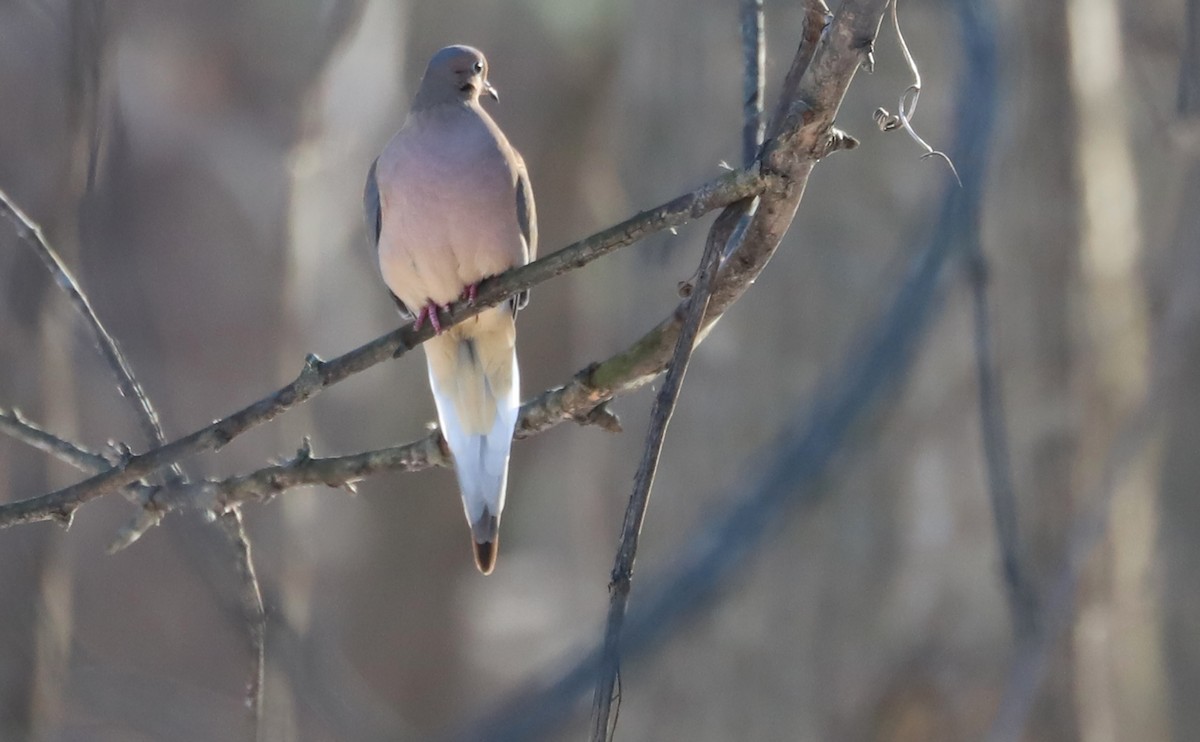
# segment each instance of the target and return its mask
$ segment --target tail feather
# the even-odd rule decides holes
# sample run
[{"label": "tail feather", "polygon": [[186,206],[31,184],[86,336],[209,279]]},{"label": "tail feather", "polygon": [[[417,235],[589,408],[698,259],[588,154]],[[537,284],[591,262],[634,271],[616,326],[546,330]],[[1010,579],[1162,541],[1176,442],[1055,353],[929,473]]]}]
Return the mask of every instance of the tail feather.
[{"label": "tail feather", "polygon": [[511,314],[501,309],[493,309],[425,343],[430,377],[443,433],[453,454],[466,517],[471,527],[477,566],[485,575],[494,567],[498,543],[498,528],[506,492],[509,454],[519,406],[519,379],[515,353],[515,329]]},{"label": "tail feather", "polygon": [[499,517],[491,514],[485,506],[483,516],[472,524],[471,527],[476,565],[482,574],[487,575],[493,571],[498,552],[498,535]]}]

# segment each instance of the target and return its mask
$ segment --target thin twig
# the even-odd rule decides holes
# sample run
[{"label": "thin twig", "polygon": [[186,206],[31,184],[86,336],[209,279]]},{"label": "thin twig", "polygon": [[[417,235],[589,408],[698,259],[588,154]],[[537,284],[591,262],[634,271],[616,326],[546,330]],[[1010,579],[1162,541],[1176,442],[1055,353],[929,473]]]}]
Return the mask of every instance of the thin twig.
[{"label": "thin twig", "polygon": [[13,226],[17,236],[33,249],[54,277],[56,283],[68,298],[89,329],[98,348],[115,376],[121,395],[131,400],[138,413],[137,418],[145,437],[151,442],[166,441],[156,413],[133,374],[128,362],[115,340],[102,324],[74,277],[58,255],[48,244],[40,228],[20,209],[12,201],[7,194],[0,190],[0,212]]},{"label": "thin twig", "polygon": [[[44,452],[85,473],[94,474],[118,464],[128,453],[125,449],[114,447],[107,455],[99,453],[49,433],[26,419],[16,410],[8,411],[0,410],[0,431],[15,439]],[[144,506],[159,489],[139,482],[128,485],[120,491],[131,503],[139,506],[139,511],[149,517],[162,517],[153,510]],[[127,546],[132,537],[126,529],[122,529],[113,545],[108,548],[111,553]],[[60,522],[68,528],[70,523],[69,519]]]},{"label": "thin twig", "polygon": [[16,410],[7,411],[0,408],[0,431],[34,448],[51,455],[69,465],[86,472],[95,472],[102,471],[113,465],[114,460],[53,435],[27,420]]},{"label": "thin twig", "polygon": [[262,594],[253,563],[251,546],[240,508],[232,507],[219,515],[217,522],[235,550],[235,563],[238,569],[239,601],[242,613],[250,628],[250,648],[253,659],[245,693],[245,704],[256,726],[261,723],[265,668],[265,652],[266,618]]},{"label": "thin twig", "polygon": [[[192,454],[219,449],[239,435],[300,404],[330,386],[386,360],[402,355],[433,335],[429,325],[415,331],[411,323],[328,362],[310,354],[299,376],[291,383],[247,407],[168,444],[134,456],[116,467],[76,484],[45,495],[0,505],[0,527],[52,519],[65,520],[82,504],[113,491]],[[473,306],[463,302],[455,305],[443,327],[463,321],[515,293],[572,270],[660,230],[683,224],[712,210],[764,191],[774,180],[773,175],[760,175],[757,170],[729,172],[697,189],[541,259],[484,282]]]},{"label": "thin twig", "polygon": [[897,113],[893,115],[881,107],[876,109],[874,118],[881,131],[891,131],[901,127],[925,152],[920,158],[937,157],[946,162],[961,188],[962,183],[954,163],[947,154],[932,147],[915,131],[911,121],[915,115],[922,85],[919,69],[902,34],[898,17],[898,0],[890,0],[892,21],[903,56],[913,78],[913,83],[900,95]]},{"label": "thin twig", "polygon": [[765,126],[763,114],[765,87],[765,19],[763,0],[740,0],[739,6],[744,64],[742,154],[743,166],[748,167],[756,158],[763,141]]},{"label": "thin twig", "polygon": [[981,433],[987,473],[988,486],[1014,636],[1019,645],[1031,640],[1036,635],[1038,610],[1036,589],[1025,567],[1024,550],[1021,542],[1016,497],[1012,479],[1011,462],[1003,404],[992,349],[987,291],[988,271],[976,224],[965,238],[969,245],[966,266],[973,299],[974,343],[977,370]]},{"label": "thin twig", "polygon": [[[741,24],[744,66],[743,81],[743,165],[750,168],[762,150],[766,127],[764,112],[766,43],[765,38],[765,16],[762,0],[740,0],[739,9]],[[722,257],[728,257],[741,244],[746,231],[757,212],[758,199],[753,199],[741,210],[742,214],[734,230],[733,237],[726,241]],[[801,49],[815,48],[816,39],[809,37],[807,25],[802,33]],[[805,56],[802,51],[797,58]]]},{"label": "thin twig", "polygon": [[640,536],[665,436],[712,292],[723,247],[741,213],[736,207],[729,207],[710,229],[695,285],[687,301],[683,322],[664,381],[654,401],[642,459],[635,476],[633,489],[625,513],[620,540],[609,586],[610,602],[607,617],[601,665],[594,696],[592,742],[603,742],[611,738],[615,725],[612,708],[619,667],[619,648],[621,629],[626,612]]}]

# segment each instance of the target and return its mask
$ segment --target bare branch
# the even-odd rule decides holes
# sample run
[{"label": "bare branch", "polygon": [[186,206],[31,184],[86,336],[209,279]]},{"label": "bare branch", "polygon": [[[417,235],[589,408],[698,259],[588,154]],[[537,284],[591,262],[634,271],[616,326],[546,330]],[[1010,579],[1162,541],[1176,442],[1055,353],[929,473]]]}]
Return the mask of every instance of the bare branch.
[{"label": "bare branch", "polygon": [[246,705],[256,725],[261,723],[263,693],[265,670],[265,647],[266,617],[262,595],[254,567],[251,548],[240,508],[233,506],[218,516],[217,522],[230,541],[235,551],[235,563],[238,569],[239,599],[242,613],[250,628],[250,648],[252,657],[251,672],[246,689]]},{"label": "bare branch", "polygon": [[[130,401],[143,434],[151,447],[165,445],[166,438],[157,413],[135,376],[129,363],[113,337],[104,327],[78,283],[37,226],[0,191],[0,210],[13,224],[19,237],[33,248],[91,331],[97,346],[115,376],[120,394]],[[259,721],[261,709],[265,622],[260,594],[240,513],[222,514],[222,523],[234,546],[250,634],[254,659],[248,706],[255,721]],[[161,521],[163,512],[151,504],[150,489],[125,487],[126,491],[139,507],[132,521],[121,529],[109,549],[109,554],[126,548]],[[86,452],[59,440],[60,445],[51,451],[86,471],[106,471],[114,463]],[[94,184],[100,129],[97,121],[92,135],[87,183],[89,188]],[[186,483],[186,476],[178,462],[171,462],[169,482]],[[97,17],[91,19],[98,29],[102,24],[103,6],[98,4],[91,8]],[[57,516],[69,524],[74,511],[63,509]],[[97,77],[98,63],[92,60]],[[40,439],[48,443],[50,436]]]},{"label": "bare branch", "polygon": [[[0,527],[67,517],[82,504],[113,491],[189,455],[219,449],[239,435],[306,401],[326,388],[379,363],[404,354],[432,335],[432,327],[414,330],[411,323],[328,362],[310,355],[295,381],[243,409],[168,444],[131,457],[120,465],[82,482],[42,496],[0,505]],[[537,261],[484,282],[473,306],[462,302],[454,306],[445,327],[464,320],[522,290],[575,269],[657,231],[683,224],[712,210],[760,193],[772,184],[773,178],[752,169],[729,172],[689,193],[585,239]]]},{"label": "bare branch", "polygon": [[763,0],[740,0],[739,10],[740,14],[744,65],[743,96],[743,122],[742,143],[743,165],[749,167],[756,158],[763,141],[765,126],[763,114],[765,87],[765,19]]},{"label": "bare branch", "polygon": [[[19,441],[51,455],[67,464],[87,473],[97,473],[119,464],[128,454],[128,450],[122,446],[114,446],[107,455],[89,450],[77,444],[58,437],[42,429],[26,419],[16,410],[8,411],[0,410],[0,431]],[[156,489],[140,483],[135,483],[122,488],[121,493],[132,503],[143,507]],[[69,526],[71,520],[68,515],[57,520],[65,526]],[[148,510],[141,511],[148,514]]]},{"label": "bare branch", "polygon": [[146,438],[153,443],[165,442],[165,437],[157,415],[133,373],[127,360],[114,339],[100,321],[74,277],[55,251],[49,246],[40,229],[25,213],[18,208],[4,192],[0,190],[0,212],[14,227],[16,235],[33,249],[54,277],[56,283],[66,295],[91,332],[100,352],[110,367],[116,379],[121,395],[131,400],[138,414],[138,421]]},{"label": "bare branch", "polygon": [[992,350],[987,292],[987,262],[980,243],[977,223],[964,239],[968,243],[967,272],[973,298],[974,340],[977,371],[981,433],[987,471],[988,486],[1014,636],[1018,645],[1031,641],[1036,634],[1038,609],[1036,589],[1025,567],[1024,551],[1020,537],[1016,497],[1012,480],[1011,463],[1003,405]]},{"label": "bare branch", "polygon": [[634,484],[625,515],[609,588],[610,596],[600,672],[595,688],[592,737],[593,742],[602,742],[610,738],[616,722],[612,709],[619,665],[619,646],[621,630],[626,612],[640,535],[665,436],[715,283],[719,261],[731,230],[728,225],[736,223],[746,210],[735,205],[726,209],[710,229],[694,289],[684,304],[684,313],[674,350],[664,380],[653,405],[643,456],[635,477]]},{"label": "bare branch", "polygon": [[86,472],[96,472],[105,470],[114,464],[115,460],[89,450],[47,432],[24,418],[18,410],[6,411],[0,408],[0,431],[32,447],[51,455],[69,465]]}]

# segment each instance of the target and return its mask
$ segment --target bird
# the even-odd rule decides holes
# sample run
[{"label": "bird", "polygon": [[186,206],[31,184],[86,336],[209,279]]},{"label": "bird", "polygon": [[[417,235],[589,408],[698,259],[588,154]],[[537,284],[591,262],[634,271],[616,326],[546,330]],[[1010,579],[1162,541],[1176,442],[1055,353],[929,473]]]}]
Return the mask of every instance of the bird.
[{"label": "bird", "polygon": [[520,406],[515,319],[529,301],[527,290],[452,327],[443,328],[440,315],[459,299],[474,303],[481,280],[533,260],[537,247],[536,210],[526,164],[481,103],[481,95],[499,101],[498,93],[488,78],[488,60],[476,47],[455,44],[438,50],[429,61],[404,122],[370,167],[364,192],[364,209],[369,233],[373,236],[381,275],[399,311],[418,328],[429,321],[436,334],[423,344],[440,428],[450,449],[479,572],[488,575],[494,568],[498,552],[499,525],[505,502],[511,444]]}]

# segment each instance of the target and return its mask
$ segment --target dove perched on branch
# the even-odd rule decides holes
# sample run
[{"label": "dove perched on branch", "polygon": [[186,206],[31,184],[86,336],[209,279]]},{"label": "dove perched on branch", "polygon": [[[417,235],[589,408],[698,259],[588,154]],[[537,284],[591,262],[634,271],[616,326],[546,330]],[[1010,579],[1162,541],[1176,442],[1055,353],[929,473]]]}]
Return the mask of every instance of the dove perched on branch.
[{"label": "dove perched on branch", "polygon": [[515,316],[528,300],[526,292],[442,332],[440,314],[458,299],[474,300],[480,280],[531,261],[536,253],[537,231],[533,197],[524,161],[480,104],[481,94],[499,100],[488,78],[488,62],[480,51],[457,44],[441,49],[430,60],[405,122],[370,168],[363,199],[369,229],[375,240],[382,277],[403,315],[414,317],[418,328],[427,320],[438,333],[424,344],[441,430],[451,450],[478,567],[485,575],[493,570],[497,554],[499,523],[505,500],[510,449],[520,404],[518,367],[515,349]]}]

